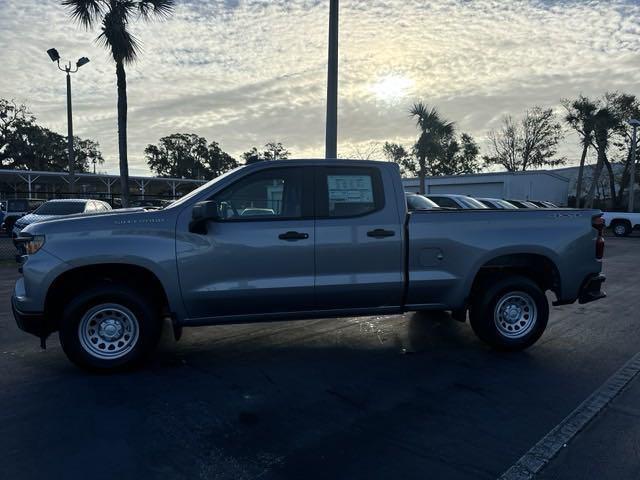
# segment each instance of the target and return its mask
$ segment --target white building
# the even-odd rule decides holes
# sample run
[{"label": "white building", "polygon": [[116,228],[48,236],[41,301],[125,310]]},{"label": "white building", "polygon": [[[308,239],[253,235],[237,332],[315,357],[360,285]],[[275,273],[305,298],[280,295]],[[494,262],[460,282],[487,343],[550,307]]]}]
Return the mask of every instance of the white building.
[{"label": "white building", "polygon": [[[561,206],[567,206],[569,187],[569,179],[550,171],[540,170],[539,171],[517,172],[502,172],[471,174],[448,176],[426,177],[425,182],[425,193],[430,194],[462,194],[471,196],[540,201],[549,201]],[[419,179],[415,178],[403,179],[405,190],[409,192],[419,192]]]}]

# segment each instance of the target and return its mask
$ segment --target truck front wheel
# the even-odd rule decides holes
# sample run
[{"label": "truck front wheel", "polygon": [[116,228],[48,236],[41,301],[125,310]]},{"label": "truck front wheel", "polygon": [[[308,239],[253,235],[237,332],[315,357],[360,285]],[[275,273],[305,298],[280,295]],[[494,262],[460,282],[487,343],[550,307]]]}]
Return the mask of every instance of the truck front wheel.
[{"label": "truck front wheel", "polygon": [[69,359],[82,368],[105,371],[126,369],[136,365],[154,349],[160,337],[161,329],[160,314],[148,298],[127,286],[115,284],[103,284],[86,290],[70,301],[64,311],[59,333],[61,346]]},{"label": "truck front wheel", "polygon": [[540,338],[548,323],[549,308],[547,299],[543,291],[535,282],[524,276],[513,275],[483,286],[484,290],[477,292],[470,308],[470,322],[474,331],[479,338],[496,349],[513,351],[522,350],[532,345]]}]

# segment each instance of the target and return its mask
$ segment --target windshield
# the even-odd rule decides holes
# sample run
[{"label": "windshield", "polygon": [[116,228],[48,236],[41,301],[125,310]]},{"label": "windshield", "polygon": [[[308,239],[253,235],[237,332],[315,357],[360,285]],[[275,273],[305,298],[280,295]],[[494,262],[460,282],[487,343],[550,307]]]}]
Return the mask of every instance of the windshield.
[{"label": "windshield", "polygon": [[486,209],[490,207],[488,207],[479,201],[473,198],[469,197],[460,197],[459,200],[463,203],[471,208],[476,209]]},{"label": "windshield", "polygon": [[516,209],[519,207],[517,207],[511,203],[505,200],[498,199],[494,201],[503,207],[503,208],[508,209]]},{"label": "windshield", "polygon": [[223,174],[204,184],[164,208],[169,209],[179,206],[181,206],[192,198],[198,195],[198,194],[212,186],[221,180],[232,174],[240,169],[245,167],[245,165],[242,165]]},{"label": "windshield", "polygon": [[406,197],[409,210],[421,210],[428,209],[439,208],[437,204],[431,200],[430,200],[423,196],[415,194],[416,195],[407,195]]},{"label": "windshield", "polygon": [[46,202],[33,212],[34,214],[41,215],[68,215],[80,213],[84,212],[85,208],[85,202]]}]

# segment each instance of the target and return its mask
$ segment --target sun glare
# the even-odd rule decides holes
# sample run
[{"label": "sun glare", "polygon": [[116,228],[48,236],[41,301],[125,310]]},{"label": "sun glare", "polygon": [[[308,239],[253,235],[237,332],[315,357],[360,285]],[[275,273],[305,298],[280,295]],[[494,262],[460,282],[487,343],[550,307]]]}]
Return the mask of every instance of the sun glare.
[{"label": "sun glare", "polygon": [[371,85],[370,89],[373,94],[380,100],[392,103],[399,101],[408,95],[410,89],[413,85],[413,81],[403,75],[387,75],[378,79],[378,81]]}]

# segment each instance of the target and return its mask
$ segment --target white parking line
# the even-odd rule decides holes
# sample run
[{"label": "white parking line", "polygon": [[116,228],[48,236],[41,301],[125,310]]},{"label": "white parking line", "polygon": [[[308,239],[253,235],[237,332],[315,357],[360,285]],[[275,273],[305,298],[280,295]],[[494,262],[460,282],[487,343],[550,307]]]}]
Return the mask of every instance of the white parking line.
[{"label": "white parking line", "polygon": [[621,392],[630,381],[640,373],[640,353],[638,353],[603,384],[590,396],[545,436],[504,473],[500,476],[498,480],[530,480],[543,469],[545,465],[555,457],[560,450],[564,447],[605,407]]}]

